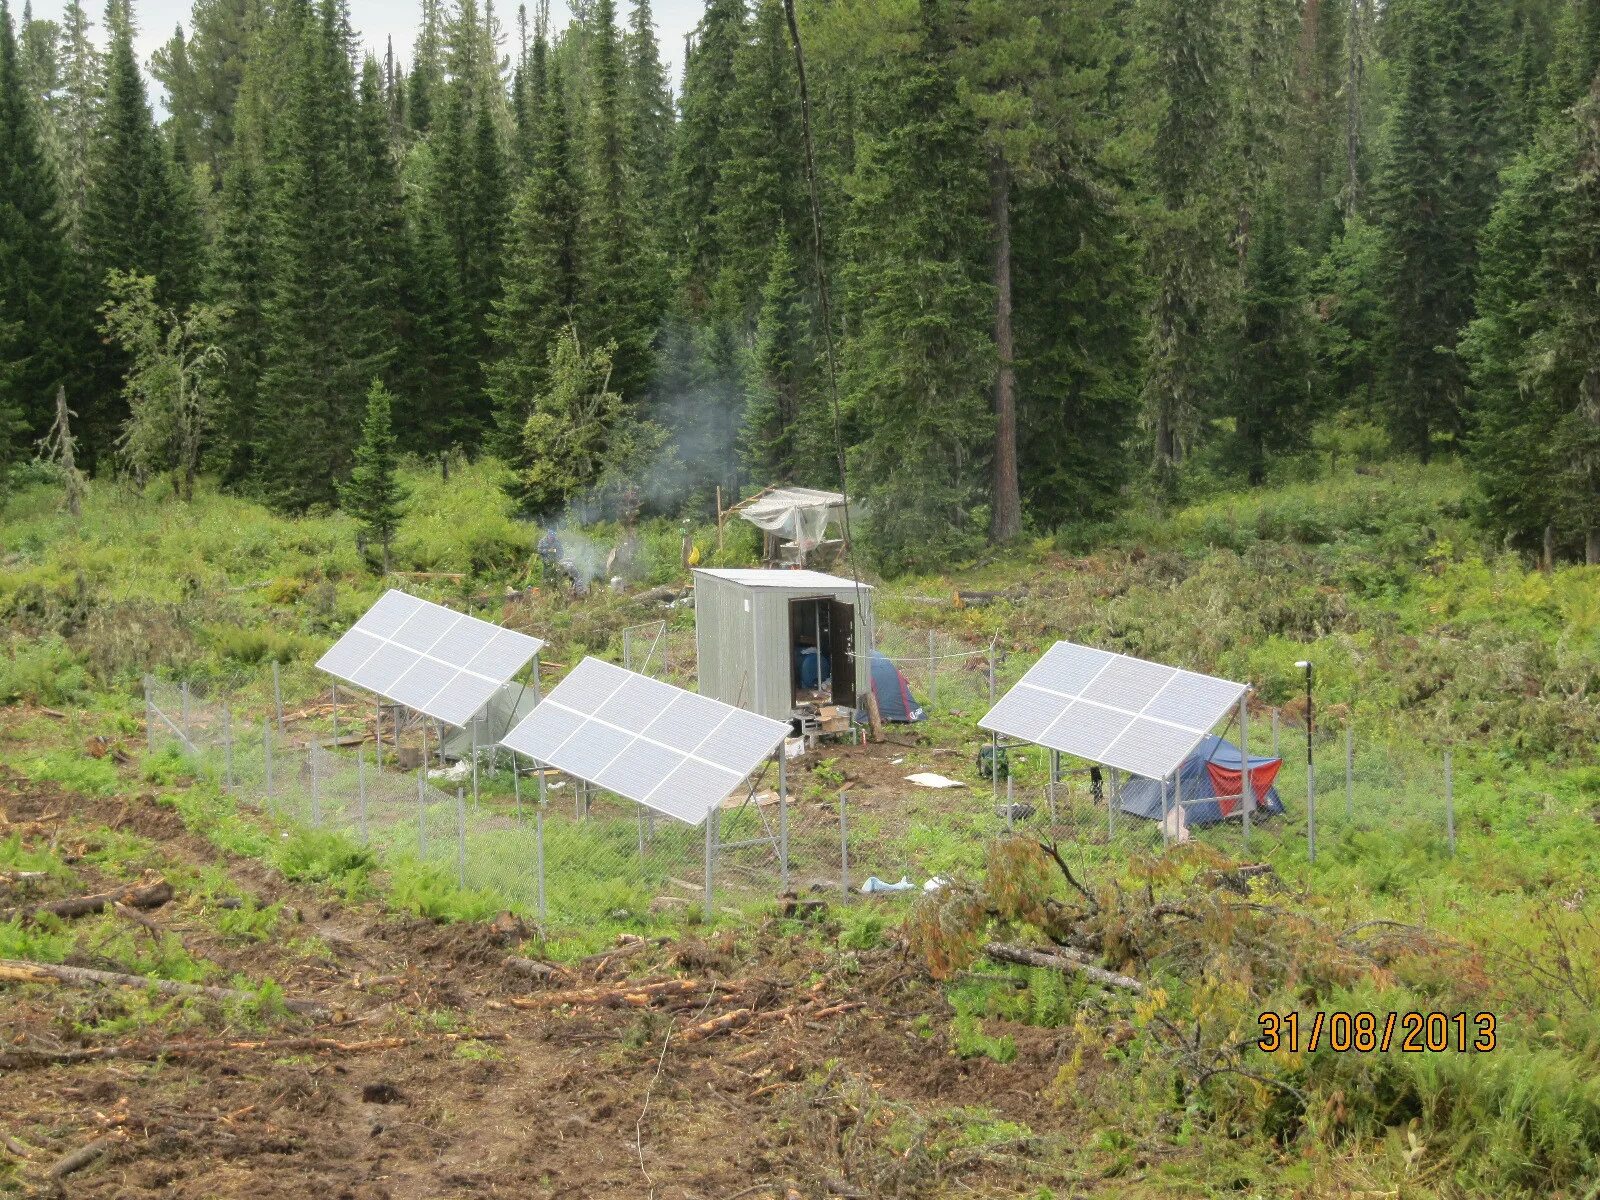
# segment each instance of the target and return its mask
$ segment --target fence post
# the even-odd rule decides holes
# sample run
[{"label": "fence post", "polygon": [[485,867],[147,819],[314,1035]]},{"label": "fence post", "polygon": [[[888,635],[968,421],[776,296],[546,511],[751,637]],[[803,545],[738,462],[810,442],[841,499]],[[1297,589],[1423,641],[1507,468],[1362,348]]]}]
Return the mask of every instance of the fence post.
[{"label": "fence post", "polygon": [[279,662],[275,658],[272,663],[272,674],[275,706],[278,728],[280,734],[284,733],[284,714],[281,690],[280,669]]},{"label": "fence post", "polygon": [[1273,757],[1280,757],[1279,710],[1276,706],[1271,709],[1272,743]]},{"label": "fence post", "polygon": [[931,629],[928,633],[929,692],[929,702],[930,708],[937,707],[937,664],[935,656],[935,634]]},{"label": "fence post", "polygon": [[466,814],[463,789],[458,786],[456,800],[457,834],[458,884],[463,891],[466,887]]},{"label": "fence post", "polygon": [[1007,832],[1012,832],[1014,825],[1014,814],[1015,810],[1014,795],[1014,776],[1008,773],[1005,811]]},{"label": "fence post", "polygon": [[320,787],[317,756],[315,744],[308,744],[307,749],[311,786],[311,825],[315,828],[320,828]]},{"label": "fence post", "polygon": [[478,753],[478,723],[475,716],[471,721],[471,773],[474,813],[479,810],[479,776]]},{"label": "fence post", "polygon": [[1454,814],[1452,752],[1447,749],[1444,753],[1444,772],[1447,836],[1449,854],[1453,857],[1456,851],[1456,839]]},{"label": "fence post", "polygon": [[623,665],[624,669],[631,670],[631,628],[626,628],[622,631],[623,643]]},{"label": "fence post", "polygon": [[789,891],[789,864],[788,841],[786,739],[778,746],[779,838],[780,880],[780,892]]},{"label": "fence post", "polygon": [[1050,750],[1048,755],[1049,763],[1049,779],[1047,797],[1051,830],[1054,830],[1056,823],[1056,795],[1059,773],[1059,752],[1055,750]]},{"label": "fence post", "polygon": [[1171,832],[1169,821],[1169,780],[1164,777],[1161,782],[1161,794],[1162,832],[1163,848],[1169,847]]},{"label": "fence post", "polygon": [[263,748],[265,795],[268,808],[272,810],[273,790],[273,773],[271,728],[269,719],[263,717]]},{"label": "fence post", "polygon": [[1307,795],[1308,799],[1307,809],[1308,825],[1308,861],[1313,864],[1316,859],[1316,820],[1315,807],[1316,795],[1314,777],[1314,762],[1308,761]]},{"label": "fence post", "polygon": [[720,805],[707,815],[705,823],[705,855],[704,878],[705,893],[704,912],[705,918],[708,923],[714,919],[714,869],[716,854],[718,831],[717,826],[720,820],[721,810]]},{"label": "fence post", "polygon": [[660,678],[667,679],[669,675],[669,641],[667,624],[663,620],[661,633],[662,651],[662,664]]},{"label": "fence post", "polygon": [[339,721],[338,693],[336,682],[331,685],[333,738],[336,745],[340,736]]},{"label": "fence post", "polygon": [[1115,816],[1116,808],[1120,800],[1120,774],[1117,768],[1111,767],[1110,775],[1107,806],[1108,816],[1108,843],[1114,839],[1115,827]]},{"label": "fence post", "polygon": [[147,742],[147,753],[154,755],[155,747],[155,727],[154,706],[151,693],[151,678],[147,673],[143,678]]},{"label": "fence post", "polygon": [[426,825],[425,768],[419,768],[417,774],[418,834],[418,859],[425,861],[427,849]]},{"label": "fence post", "polygon": [[364,845],[370,841],[367,821],[365,771],[365,755],[364,746],[358,746],[358,813],[358,827],[360,839]]},{"label": "fence post", "polygon": [[520,770],[516,750],[511,750],[510,759],[513,781],[517,817],[519,824],[523,817],[520,789]]},{"label": "fence post", "polygon": [[188,750],[193,753],[194,747],[190,733],[189,718],[189,683],[185,680],[180,685],[180,725],[183,740]]},{"label": "fence post", "polygon": [[380,700],[375,702],[374,734],[375,738],[375,765],[381,773],[382,767],[382,759],[381,714],[382,702]]},{"label": "fence post", "polygon": [[1347,821],[1353,821],[1353,766],[1354,760],[1353,737],[1353,724],[1347,720],[1345,734],[1345,751],[1345,785]]},{"label": "fence post", "polygon": [[231,732],[231,706],[225,702],[223,708],[223,733],[225,780],[224,785],[225,791],[231,793],[233,789],[233,748]]},{"label": "fence post", "polygon": [[1256,801],[1250,767],[1248,690],[1240,697],[1238,711],[1242,765],[1241,778],[1241,794],[1243,841],[1244,847],[1248,850],[1251,833],[1251,823]]},{"label": "fence post", "polygon": [[[537,908],[540,919],[545,920],[547,915],[544,843],[544,805],[542,800],[536,808],[536,842],[535,849],[537,888]],[[541,785],[543,778],[541,769]]]},{"label": "fence post", "polygon": [[846,792],[841,790],[839,794],[839,821],[841,860],[840,875],[841,891],[846,902],[850,896],[849,860],[846,807]]}]

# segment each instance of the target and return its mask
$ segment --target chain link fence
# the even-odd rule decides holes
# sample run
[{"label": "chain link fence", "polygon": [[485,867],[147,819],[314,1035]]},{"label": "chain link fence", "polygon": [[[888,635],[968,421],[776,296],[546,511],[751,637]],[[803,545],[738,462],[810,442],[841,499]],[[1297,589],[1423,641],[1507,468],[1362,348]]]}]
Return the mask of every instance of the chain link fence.
[{"label": "chain link fence", "polygon": [[145,688],[149,749],[175,747],[236,800],[286,825],[338,833],[370,848],[389,864],[411,864],[439,873],[466,889],[488,889],[556,926],[576,926],[600,920],[645,920],[664,913],[692,910],[709,918],[769,902],[786,884],[787,810],[767,771],[748,792],[736,793],[706,824],[692,827],[564,776],[523,765],[514,772],[507,752],[480,747],[481,788],[470,794],[462,768],[429,768],[438,747],[426,722],[384,705],[372,719],[384,722],[381,750],[365,717],[346,705],[340,742],[316,726],[331,724],[331,713],[280,725],[276,712],[245,717],[228,696],[147,678]]}]

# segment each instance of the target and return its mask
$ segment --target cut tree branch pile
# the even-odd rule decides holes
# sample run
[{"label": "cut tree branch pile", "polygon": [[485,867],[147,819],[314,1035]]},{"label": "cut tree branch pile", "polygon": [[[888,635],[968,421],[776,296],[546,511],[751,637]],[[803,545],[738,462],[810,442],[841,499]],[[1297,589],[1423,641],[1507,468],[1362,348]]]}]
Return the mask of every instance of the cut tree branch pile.
[{"label": "cut tree branch pile", "polygon": [[350,1041],[315,1036],[252,1040],[209,1039],[205,1040],[123,1044],[55,1050],[32,1048],[15,1048],[0,1053],[0,1068],[13,1069],[116,1059],[150,1062],[237,1053],[299,1054],[303,1053],[354,1054],[402,1048],[430,1040],[457,1043],[504,1040],[505,1034],[487,1033],[467,1034],[449,1033],[426,1038],[396,1036]]},{"label": "cut tree branch pile", "polygon": [[1048,952],[997,942],[985,943],[984,951],[990,957],[999,961],[1065,972],[1078,973],[1095,982],[1107,986],[1142,994],[1146,986],[1140,981],[1095,965],[1076,952],[1066,947],[1058,947]]}]

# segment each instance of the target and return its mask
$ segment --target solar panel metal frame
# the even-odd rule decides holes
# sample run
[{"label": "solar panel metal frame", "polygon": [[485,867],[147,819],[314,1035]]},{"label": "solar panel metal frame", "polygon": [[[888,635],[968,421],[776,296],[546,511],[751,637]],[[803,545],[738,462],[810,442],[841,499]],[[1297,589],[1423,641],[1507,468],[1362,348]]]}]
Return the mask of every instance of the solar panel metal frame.
[{"label": "solar panel metal frame", "polygon": [[391,588],[318,660],[317,667],[329,674],[454,727],[465,727],[487,702],[531,661],[546,644],[540,639],[513,631]]},{"label": "solar panel metal frame", "polygon": [[789,731],[788,725],[593,658],[585,658],[499,743],[510,749],[690,825],[699,826],[779,746]]},{"label": "solar panel metal frame", "polygon": [[1064,641],[1054,644],[979,722],[981,728],[1154,779],[1168,779],[1248,690],[1248,685]]}]

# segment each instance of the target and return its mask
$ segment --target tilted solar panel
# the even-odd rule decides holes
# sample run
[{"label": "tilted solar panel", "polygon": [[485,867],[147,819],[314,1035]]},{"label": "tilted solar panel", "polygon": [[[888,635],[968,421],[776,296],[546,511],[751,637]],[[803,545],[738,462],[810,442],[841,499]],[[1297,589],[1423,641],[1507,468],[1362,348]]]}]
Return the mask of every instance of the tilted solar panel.
[{"label": "tilted solar panel", "polygon": [[543,641],[390,589],[319,659],[317,666],[325,672],[453,726],[465,726],[500,688],[521,671],[543,646]]},{"label": "tilted solar panel", "polygon": [[500,742],[510,749],[689,824],[698,825],[772,753],[789,731],[786,725],[589,657],[582,661]]},{"label": "tilted solar panel", "polygon": [[982,728],[1155,779],[1168,778],[1247,690],[1244,684],[1067,642],[1056,642],[979,723]]}]

